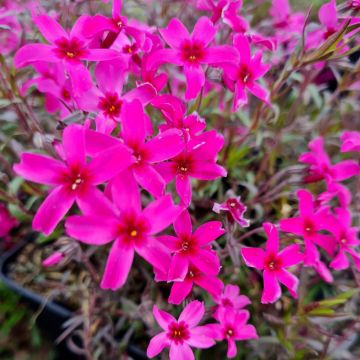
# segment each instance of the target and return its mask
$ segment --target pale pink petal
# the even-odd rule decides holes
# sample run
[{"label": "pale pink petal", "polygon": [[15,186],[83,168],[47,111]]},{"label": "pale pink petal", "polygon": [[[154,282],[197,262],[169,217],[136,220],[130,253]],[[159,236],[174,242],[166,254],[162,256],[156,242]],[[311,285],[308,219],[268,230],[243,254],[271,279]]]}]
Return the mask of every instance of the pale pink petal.
[{"label": "pale pink petal", "polygon": [[299,282],[299,280],[296,276],[291,273],[287,271],[282,269],[277,273],[277,277],[280,282],[287,287],[291,295],[295,298],[297,298],[297,290]]},{"label": "pale pink petal", "polygon": [[178,236],[184,235],[188,236],[192,234],[192,227],[191,218],[189,212],[185,209],[177,218],[175,222],[174,223],[174,227],[175,231]]},{"label": "pale pink petal", "polygon": [[133,261],[134,253],[134,249],[130,246],[124,246],[120,240],[121,239],[114,240],[114,242],[109,253],[106,265],[102,279],[100,287],[103,289],[107,289],[116,290],[123,286],[126,281]]},{"label": "pale pink petal", "polygon": [[193,31],[191,35],[192,40],[200,43],[205,47],[213,40],[216,34],[216,29],[210,19],[204,16],[199,19],[198,20],[195,25]]},{"label": "pale pink petal", "polygon": [[33,219],[32,227],[35,230],[43,232],[45,235],[49,235],[55,228],[61,220],[69,210],[73,204],[75,199],[74,194],[68,192],[65,187],[59,186],[52,190],[41,205],[38,210]]},{"label": "pale pink petal", "polygon": [[141,101],[135,100],[129,103],[125,102],[123,103],[121,111],[122,117],[122,136],[126,144],[131,147],[135,147],[140,146],[144,143],[146,135],[145,116]]},{"label": "pale pink petal", "polygon": [[196,98],[204,84],[205,84],[205,75],[203,70],[201,66],[191,66],[185,65],[184,70],[186,78],[186,85],[185,100],[190,100]]},{"label": "pale pink petal", "polygon": [[303,261],[304,256],[300,251],[299,245],[295,244],[287,247],[282,250],[278,253],[278,259],[281,260],[281,263],[283,267],[290,267],[295,265]]},{"label": "pale pink petal", "polygon": [[175,342],[172,342],[170,347],[169,358],[169,359],[174,360],[195,360],[195,358],[190,346],[185,343],[179,344],[181,343],[175,344]]},{"label": "pale pink petal", "polygon": [[91,245],[102,245],[106,244],[116,238],[118,232],[119,222],[113,217],[108,217],[91,215],[87,216],[75,215],[69,217],[66,221],[65,226],[67,234],[72,237],[84,243]]},{"label": "pale pink petal", "polygon": [[42,14],[42,15],[32,17],[35,24],[38,28],[41,33],[44,37],[49,43],[53,43],[58,39],[63,37],[64,38],[68,38],[68,34],[67,33],[57,21],[53,18],[47,15]]},{"label": "pale pink petal", "polygon": [[206,326],[199,326],[194,328],[190,329],[190,337],[186,342],[191,346],[197,348],[208,348],[216,344],[215,343],[215,342],[211,336],[209,336],[207,328],[204,327]]},{"label": "pale pink petal", "polygon": [[279,249],[279,239],[278,232],[276,228],[273,224],[267,222],[263,224],[263,227],[268,239],[266,243],[266,250],[268,253],[277,254],[277,253]]},{"label": "pale pink petal", "polygon": [[151,227],[150,234],[155,234],[163,230],[172,223],[174,222],[177,217],[183,209],[179,206],[174,205],[172,200],[171,195],[168,194],[156,200],[144,209],[143,214],[149,221]]},{"label": "pale pink petal", "polygon": [[170,159],[174,157],[180,153],[184,148],[185,144],[182,131],[175,129],[171,129],[161,133],[147,142],[144,147],[144,151],[146,152],[148,162],[158,162]]},{"label": "pale pink petal", "polygon": [[190,205],[192,196],[192,190],[190,178],[188,176],[178,175],[176,178],[175,184],[176,186],[176,190],[183,204],[187,207]]},{"label": "pale pink petal", "polygon": [[188,31],[182,22],[176,18],[172,18],[165,29],[159,29],[159,31],[164,40],[173,48],[179,48],[184,40],[190,39],[190,35]]},{"label": "pale pink petal", "polygon": [[167,331],[169,326],[171,323],[176,322],[176,319],[170,314],[164,311],[159,309],[155,304],[153,307],[153,315],[155,319],[159,325],[163,330]]},{"label": "pale pink petal", "polygon": [[192,289],[193,283],[192,281],[185,279],[187,280],[185,280],[181,282],[174,282],[169,296],[168,301],[171,304],[179,305],[190,293]]},{"label": "pale pink petal", "polygon": [[14,165],[14,171],[19,175],[23,177],[28,180],[42,184],[51,185],[57,185],[61,183],[61,175],[66,171],[66,167],[63,163],[59,161],[44,155],[28,153],[21,153],[21,162]]},{"label": "pale pink petal", "polygon": [[170,341],[166,333],[162,332],[163,333],[158,334],[151,339],[147,349],[147,357],[152,358],[156,356],[163,351],[164,348],[170,346]]},{"label": "pale pink petal", "polygon": [[168,282],[173,281],[183,281],[185,278],[188,272],[189,265],[189,261],[187,257],[180,254],[175,253],[172,257],[171,259],[170,266],[168,270]]},{"label": "pale pink petal", "polygon": [[273,303],[277,301],[281,296],[281,289],[275,274],[272,271],[264,270],[263,275],[263,280],[264,286],[262,294],[261,303],[265,304],[269,303]]},{"label": "pale pink petal", "polygon": [[28,65],[32,63],[40,61],[55,62],[60,61],[60,58],[56,57],[53,51],[53,46],[44,44],[27,44],[20,48],[17,52],[14,58],[14,62],[15,68],[20,68]]},{"label": "pale pink petal", "polygon": [[118,174],[128,168],[134,161],[131,152],[127,147],[122,144],[118,145],[105,150],[95,157],[91,161],[88,166],[88,169],[91,174],[91,182],[94,184],[100,184],[113,178]]},{"label": "pale pink petal", "polygon": [[141,186],[156,198],[164,195],[165,191],[165,187],[166,185],[164,180],[160,174],[150,165],[144,163],[133,167],[133,173],[136,180]]},{"label": "pale pink petal", "polygon": [[210,221],[198,227],[198,228],[194,233],[194,237],[199,245],[203,245],[208,244],[216,239],[225,233],[225,231],[222,227],[222,223],[218,221]]},{"label": "pale pink petal", "polygon": [[263,249],[259,248],[258,248],[245,247],[241,249],[241,254],[247,266],[254,267],[260,270],[264,268],[265,257],[265,253]]},{"label": "pale pink petal", "polygon": [[124,212],[128,211],[130,209],[136,213],[140,213],[141,209],[141,203],[140,192],[135,180],[131,172],[129,171],[124,171],[114,178],[111,184],[111,189],[112,197],[118,209]]}]

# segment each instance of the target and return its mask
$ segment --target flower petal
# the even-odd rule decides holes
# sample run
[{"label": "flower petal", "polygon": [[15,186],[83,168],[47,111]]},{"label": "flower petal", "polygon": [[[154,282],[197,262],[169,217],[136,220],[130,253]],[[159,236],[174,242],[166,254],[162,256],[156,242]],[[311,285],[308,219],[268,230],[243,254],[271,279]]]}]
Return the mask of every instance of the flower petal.
[{"label": "flower petal", "polygon": [[213,40],[216,34],[216,29],[212,22],[208,17],[202,16],[196,23],[194,27],[193,31],[191,35],[192,40],[200,43],[205,47]]},{"label": "flower petal", "polygon": [[43,15],[33,16],[33,20],[35,24],[36,25],[43,36],[49,43],[53,43],[58,39],[63,37],[64,38],[68,38],[68,34],[56,20],[48,15],[42,14]]},{"label": "flower petal", "polygon": [[190,346],[185,343],[180,343],[176,344],[175,342],[172,342],[170,347],[169,358],[169,359],[174,360],[195,360],[195,358]]},{"label": "flower petal", "polygon": [[184,70],[186,78],[186,85],[185,100],[191,100],[197,97],[197,96],[200,92],[201,88],[204,86],[205,82],[205,76],[204,71],[201,66],[191,66],[185,65]]},{"label": "flower petal", "polygon": [[159,325],[163,330],[167,331],[169,326],[171,323],[176,322],[176,319],[170,314],[164,311],[159,309],[155,304],[153,307],[153,315],[155,319]]},{"label": "flower petal", "polygon": [[183,281],[185,278],[188,272],[189,265],[189,261],[187,257],[182,255],[182,254],[175,253],[172,257],[168,271],[168,282],[173,281]]},{"label": "flower petal", "polygon": [[134,253],[134,249],[130,246],[124,246],[120,240],[121,239],[114,240],[114,242],[109,253],[106,265],[102,279],[100,287],[103,289],[107,289],[116,290],[123,286],[126,281],[133,261]]},{"label": "flower petal", "polygon": [[155,88],[152,84],[148,83],[144,83],[133,89],[127,93],[123,95],[124,100],[128,101],[139,100],[143,105],[147,105],[152,99],[156,97],[157,93],[156,89]]},{"label": "flower petal", "polygon": [[208,348],[216,344],[212,337],[210,337],[208,333],[209,333],[208,329],[204,326],[200,326],[190,329],[190,337],[186,342],[191,346],[197,348]]},{"label": "flower petal", "polygon": [[218,165],[215,163],[203,161],[193,161],[192,164],[190,175],[195,178],[201,180],[213,180],[220,177],[225,177],[227,176],[227,172],[222,166]]},{"label": "flower petal", "polygon": [[184,309],[181,313],[178,319],[179,322],[183,321],[191,328],[197,325],[200,321],[204,315],[205,311],[204,303],[196,300],[191,302],[184,308]]},{"label": "flower petal", "polygon": [[262,294],[261,303],[265,304],[269,303],[273,303],[277,301],[281,296],[281,290],[280,285],[273,271],[264,270],[263,275],[263,280],[264,286]]},{"label": "flower petal", "polygon": [[222,227],[222,223],[218,221],[211,221],[206,223],[205,223],[198,227],[198,228],[194,233],[194,237],[199,245],[203,245],[208,244],[216,239],[225,233],[225,231]]},{"label": "flower petal", "polygon": [[280,220],[280,229],[285,232],[289,232],[297,235],[302,236],[304,232],[303,220],[300,218],[295,217],[297,218],[292,218],[284,219]]},{"label": "flower petal", "polygon": [[236,63],[238,61],[239,57],[238,52],[232,47],[228,45],[223,45],[219,46],[213,46],[206,49],[206,53],[203,61],[202,62],[210,65],[211,66],[220,66],[220,68],[222,64],[232,63]]},{"label": "flower petal", "polygon": [[334,165],[331,170],[334,178],[337,181],[342,181],[347,179],[353,176],[357,176],[360,175],[360,166],[356,161],[352,160],[344,160],[339,163]]},{"label": "flower petal", "polygon": [[254,267],[260,270],[264,268],[265,257],[265,253],[263,249],[259,248],[245,247],[241,249],[241,254],[247,266],[252,267]]},{"label": "flower petal", "polygon": [[82,166],[85,162],[85,130],[83,126],[73,124],[66,127],[63,132],[62,141],[64,153],[68,164],[72,166]]},{"label": "flower petal", "polygon": [[147,357],[152,358],[156,356],[163,351],[164,348],[170,346],[170,342],[168,337],[166,333],[164,332],[158,334],[152,338],[151,339],[147,349]]},{"label": "flower petal", "polygon": [[299,245],[295,244],[294,244],[285,248],[278,253],[278,259],[281,260],[281,263],[283,267],[290,267],[295,265],[303,261],[304,257],[304,255],[300,252]]},{"label": "flower petal", "polygon": [[177,218],[175,222],[174,223],[174,229],[177,235],[179,236],[183,235],[187,235],[188,236],[192,234],[192,224],[190,215],[188,211],[184,210]]},{"label": "flower petal", "polygon": [[291,273],[287,271],[282,269],[277,273],[277,277],[280,282],[287,287],[291,295],[295,298],[297,298],[297,294],[296,292],[298,287],[299,281],[299,280],[296,276]]},{"label": "flower petal", "polygon": [[187,176],[180,175],[176,176],[175,184],[177,193],[179,196],[184,206],[187,207],[190,205],[192,196],[192,190],[190,178]]},{"label": "flower petal", "polygon": [[75,199],[74,194],[68,192],[65,187],[59,186],[52,190],[41,205],[38,210],[34,217],[32,225],[34,230],[41,231],[46,235],[50,235],[57,225],[69,210],[73,204]]},{"label": "flower petal", "polygon": [[190,39],[190,35],[188,31],[182,22],[176,18],[172,18],[165,29],[159,29],[160,34],[169,46],[175,49],[180,47],[182,42],[185,40]]},{"label": "flower petal", "polygon": [[192,264],[196,266],[199,270],[208,275],[212,275],[215,276],[219,273],[220,269],[220,261],[218,257],[216,252],[211,250],[204,250],[206,249],[199,251],[195,256],[191,256],[191,260]]},{"label": "flower petal", "polygon": [[268,239],[266,243],[266,252],[274,254],[277,254],[279,250],[279,238],[277,228],[272,224],[268,222],[263,224],[264,230],[266,232]]},{"label": "flower petal", "polygon": [[193,282],[189,280],[185,279],[184,281],[180,282],[174,282],[170,292],[170,297],[169,295],[168,302],[171,304],[179,305],[190,293],[191,291],[193,286]]},{"label": "flower petal", "polygon": [[44,44],[26,44],[18,50],[14,58],[14,64],[17,69],[28,65],[32,63],[41,61],[52,62],[56,62],[60,61],[60,58],[56,57],[53,51],[53,46]]},{"label": "flower petal", "polygon": [[133,173],[136,180],[141,186],[156,198],[163,196],[165,192],[165,187],[166,185],[164,180],[160,174],[150,165],[144,163],[133,167]]},{"label": "flower petal", "polygon": [[61,174],[65,172],[66,168],[64,164],[59,161],[44,155],[28,153],[21,153],[21,162],[14,165],[14,171],[26,179],[38,183],[48,185],[57,185],[61,184]]}]

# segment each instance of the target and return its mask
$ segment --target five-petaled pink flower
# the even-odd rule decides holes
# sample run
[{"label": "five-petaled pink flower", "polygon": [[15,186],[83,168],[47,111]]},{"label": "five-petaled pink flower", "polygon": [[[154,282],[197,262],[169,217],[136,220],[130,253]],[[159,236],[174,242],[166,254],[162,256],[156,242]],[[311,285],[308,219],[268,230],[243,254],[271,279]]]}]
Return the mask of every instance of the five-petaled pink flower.
[{"label": "five-petaled pink flower", "polygon": [[76,91],[85,90],[88,86],[88,82],[84,85],[84,73],[86,73],[86,68],[81,62],[82,60],[91,61],[101,61],[115,59],[121,55],[116,51],[107,49],[97,49],[89,47],[89,40],[83,37],[82,33],[84,22],[86,16],[79,17],[70,32],[64,30],[58,22],[51,17],[45,14],[32,17],[35,23],[43,36],[51,44],[27,44],[20,48],[16,54],[14,60],[14,65],[18,68],[40,61],[51,62],[58,62],[62,61],[72,80]]},{"label": "five-petaled pink flower", "polygon": [[210,324],[206,325],[208,330],[207,334],[211,336],[215,339],[220,341],[225,339],[228,343],[227,357],[231,358],[235,357],[237,353],[236,342],[237,341],[255,339],[259,338],[258,337],[255,327],[252,325],[247,324],[249,317],[249,312],[245,310],[236,311],[236,310],[223,307],[219,309],[217,316],[217,320],[219,321],[219,324]]},{"label": "five-petaled pink flower", "polygon": [[157,165],[157,169],[168,184],[175,176],[176,190],[184,205],[187,206],[190,204],[192,196],[191,178],[202,180],[213,180],[220,177],[224,177],[228,174],[222,166],[216,164],[216,158],[224,143],[223,137],[213,130],[202,133],[198,136],[192,138],[187,144],[184,151],[170,161],[161,163]]},{"label": "five-petaled pink flower", "polygon": [[123,286],[126,281],[136,252],[156,268],[164,272],[167,263],[168,251],[153,237],[171,224],[182,211],[181,207],[174,205],[170,195],[166,195],[151,203],[142,211],[141,204],[140,192],[130,171],[125,171],[111,182],[111,193],[114,204],[112,211],[104,214],[75,215],[68,218],[65,225],[68,234],[73,237],[85,243],[93,245],[104,245],[114,240],[108,257],[101,284],[101,288],[115,290]]},{"label": "five-petaled pink flower", "polygon": [[205,312],[205,308],[203,303],[198,301],[193,301],[184,308],[177,320],[170,314],[159,309],[154,304],[153,314],[157,322],[164,331],[152,338],[147,349],[147,356],[150,358],[154,357],[160,353],[165,347],[170,347],[169,354],[169,360],[195,360],[191,347],[198,348],[208,348],[214,345],[215,341],[207,334],[209,332],[205,326],[197,326],[203,317]]},{"label": "five-petaled pink flower", "polygon": [[269,104],[269,91],[259,85],[256,81],[265,75],[271,66],[262,63],[262,54],[259,50],[252,58],[251,53],[250,44],[248,38],[242,34],[237,34],[234,38],[233,43],[239,54],[240,60],[239,62],[225,64],[223,67],[224,69],[224,81],[231,91],[235,91],[233,106],[233,111],[236,111],[239,107],[248,103],[248,98],[246,90],[250,91],[255,96],[267,104]]},{"label": "five-petaled pink flower", "polygon": [[46,234],[50,234],[76,201],[82,212],[87,213],[95,209],[100,212],[109,212],[109,203],[105,195],[95,186],[110,180],[119,173],[130,166],[134,161],[130,151],[125,145],[120,143],[103,151],[89,161],[86,159],[85,127],[77,125],[71,125],[64,129],[62,140],[62,149],[64,161],[59,160],[43,155],[32,153],[22,153],[20,163],[13,166],[16,173],[31,181],[51,186],[53,187],[48,196],[39,208],[33,220],[33,228]]},{"label": "five-petaled pink flower", "polygon": [[308,174],[305,178],[306,182],[318,181],[324,179],[328,183],[335,181],[338,182],[360,174],[360,166],[355,160],[345,160],[333,165],[331,163],[329,157],[324,148],[324,139],[321,137],[317,137],[308,144],[310,152],[304,153],[299,157],[299,161],[309,165]]},{"label": "five-petaled pink flower", "polygon": [[303,255],[300,253],[298,244],[290,245],[279,252],[279,238],[278,233],[274,225],[270,223],[265,223],[263,226],[268,238],[265,249],[246,247],[242,248],[241,253],[247,266],[254,267],[260,270],[263,270],[263,280],[264,286],[261,301],[263,303],[272,303],[278,300],[281,295],[281,290],[279,282],[286,286],[288,288],[291,295],[296,298],[297,296],[298,279],[293,274],[286,270],[286,268],[296,265],[303,261]]},{"label": "five-petaled pink flower", "polygon": [[149,68],[156,67],[166,62],[185,67],[184,68],[187,86],[185,96],[186,100],[194,99],[199,93],[201,89],[205,84],[205,74],[202,65],[207,64],[211,66],[222,66],[222,64],[230,62],[236,62],[238,55],[236,51],[231,46],[225,45],[208,47],[215,37],[216,33],[216,29],[209,18],[205,17],[201,17],[197,22],[191,35],[181,21],[175,18],[171,20],[166,28],[159,30],[165,41],[170,45],[171,49],[159,49],[150,54],[148,61]]},{"label": "five-petaled pink flower", "polygon": [[187,275],[190,265],[193,265],[203,272],[209,275],[217,275],[220,269],[220,262],[216,252],[211,249],[211,243],[225,232],[220,222],[216,221],[212,221],[202,224],[193,234],[190,215],[186,209],[174,222],[174,227],[177,237],[166,235],[159,238],[166,247],[168,247],[173,255],[169,266],[168,281],[183,281]]},{"label": "five-petaled pink flower", "polygon": [[242,227],[248,227],[250,224],[249,220],[244,218],[244,213],[246,212],[247,208],[241,201],[240,196],[236,197],[234,197],[228,198],[225,202],[220,204],[218,203],[214,203],[213,210],[214,212],[219,213],[221,212],[219,211],[226,211],[229,219],[236,222]]},{"label": "five-petaled pink flower", "polygon": [[308,266],[313,266],[318,262],[320,255],[315,245],[315,243],[332,255],[334,251],[334,245],[330,235],[319,233],[320,230],[324,230],[327,228],[327,224],[332,221],[328,207],[321,207],[316,209],[314,200],[311,193],[304,189],[297,190],[297,195],[299,203],[299,216],[280,220],[280,229],[285,232],[289,232],[301,236],[303,236],[305,245],[305,253],[304,264]]}]

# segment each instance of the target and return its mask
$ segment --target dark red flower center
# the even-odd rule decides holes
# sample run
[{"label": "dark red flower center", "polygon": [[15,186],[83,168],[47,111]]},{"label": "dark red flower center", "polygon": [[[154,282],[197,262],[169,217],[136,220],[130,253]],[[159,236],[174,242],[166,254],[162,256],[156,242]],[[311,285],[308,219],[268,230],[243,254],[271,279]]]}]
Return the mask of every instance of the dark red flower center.
[{"label": "dark red flower center", "polygon": [[304,230],[305,234],[309,235],[313,234],[316,230],[315,231],[315,226],[313,222],[311,220],[307,219],[304,222]]},{"label": "dark red flower center", "polygon": [[205,50],[204,45],[200,43],[195,41],[185,40],[181,46],[181,56],[183,61],[193,64],[198,63],[204,59],[205,55]]},{"label": "dark red flower center", "polygon": [[61,96],[63,100],[67,101],[71,100],[71,95],[69,91],[64,87],[63,87],[61,91]]},{"label": "dark red flower center", "polygon": [[137,52],[137,45],[135,44],[131,44],[133,45],[125,45],[122,50],[123,50],[124,53],[133,55],[133,54]]},{"label": "dark red flower center", "polygon": [[336,33],[336,29],[332,28],[328,28],[324,34],[324,36],[323,34],[324,39],[328,39],[331,36]]},{"label": "dark red flower center", "polygon": [[279,259],[275,256],[270,256],[266,259],[265,264],[265,266],[267,270],[274,271],[280,270],[282,266],[281,260]]},{"label": "dark red flower center", "polygon": [[193,249],[193,239],[189,236],[184,236],[180,238],[179,247],[180,252],[185,253],[190,253]]},{"label": "dark red flower center", "polygon": [[126,214],[122,214],[121,219],[118,229],[118,236],[121,236],[124,242],[130,244],[136,242],[138,243],[145,239],[149,229],[149,224],[143,218],[136,215],[137,214],[130,213]]},{"label": "dark red flower center", "polygon": [[227,298],[223,298],[225,299],[222,299],[222,305],[225,307],[233,307],[233,304],[231,300]]},{"label": "dark red flower center", "polygon": [[225,338],[229,339],[234,337],[235,335],[235,331],[233,327],[229,325],[227,327],[226,325],[224,332]]},{"label": "dark red flower center", "polygon": [[250,83],[252,81],[253,77],[252,73],[249,68],[246,64],[243,64],[239,67],[238,72],[238,79],[244,84]]},{"label": "dark red flower center", "polygon": [[188,326],[185,322],[181,321],[179,323],[175,322],[171,323],[169,326],[167,335],[171,340],[175,342],[175,344],[181,344],[186,340],[190,338],[190,334],[189,331]]},{"label": "dark red flower center", "polygon": [[78,191],[82,191],[87,185],[90,179],[90,176],[88,172],[83,168],[80,167],[82,166],[77,166],[73,165],[68,168],[68,170],[61,175],[63,184],[65,185],[70,192]]},{"label": "dark red flower center", "polygon": [[121,107],[122,106],[122,102],[117,93],[107,93],[106,92],[105,97],[101,97],[99,100],[98,107],[103,111],[105,115],[112,118],[121,116],[120,115]]},{"label": "dark red flower center", "polygon": [[86,54],[87,51],[84,45],[81,41],[76,38],[69,39],[63,38],[61,38],[57,40],[56,39],[55,44],[58,48],[54,49],[55,53],[59,58],[64,59],[69,61],[82,59],[81,58]]}]

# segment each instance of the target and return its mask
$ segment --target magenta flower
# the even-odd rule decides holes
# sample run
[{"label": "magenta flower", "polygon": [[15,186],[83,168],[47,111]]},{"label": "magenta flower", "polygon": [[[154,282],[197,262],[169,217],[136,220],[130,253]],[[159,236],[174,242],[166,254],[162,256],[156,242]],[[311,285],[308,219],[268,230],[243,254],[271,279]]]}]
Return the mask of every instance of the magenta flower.
[{"label": "magenta flower", "polygon": [[214,345],[215,341],[207,334],[208,332],[206,326],[197,326],[203,317],[205,312],[205,308],[203,303],[198,301],[191,301],[184,309],[177,320],[170,314],[159,309],[154,304],[153,311],[154,317],[160,326],[164,331],[152,338],[147,349],[147,357],[152,358],[159,354],[165,347],[170,347],[169,356],[169,360],[195,360],[194,355],[190,347],[199,348],[208,348]]},{"label": "magenta flower", "polygon": [[308,174],[305,179],[306,182],[318,181],[324,179],[328,183],[335,181],[341,181],[360,174],[360,167],[355,160],[345,160],[333,165],[332,165],[328,156],[324,148],[324,141],[323,137],[317,137],[308,144],[310,151],[299,156],[299,161],[309,165]]},{"label": "magenta flower", "polygon": [[216,252],[211,249],[210,243],[225,233],[220,221],[212,221],[202,224],[193,234],[190,215],[186,209],[174,222],[174,227],[177,237],[167,235],[160,238],[163,244],[170,250],[173,255],[169,266],[168,281],[183,281],[187,274],[190,266],[193,265],[203,272],[209,275],[218,275],[220,268],[220,262]]},{"label": "magenta flower", "polygon": [[197,0],[196,3],[196,9],[204,11],[208,11],[212,13],[211,20],[214,24],[221,18],[224,7],[226,6],[229,1],[230,0]]},{"label": "magenta flower", "polygon": [[353,260],[358,270],[360,271],[360,254],[354,250],[356,246],[357,248],[360,244],[360,241],[357,236],[359,228],[355,227],[351,227],[351,213],[347,209],[343,208],[335,208],[335,214],[336,216],[329,221],[327,225],[327,229],[334,235],[336,243],[337,250],[337,254],[334,258],[330,264],[330,267],[337,270],[341,270],[349,268],[349,263],[348,259],[346,255],[349,254]]},{"label": "magenta flower", "polygon": [[217,319],[219,322],[219,324],[210,324],[206,325],[208,331],[208,335],[219,341],[223,340],[227,340],[228,346],[227,357],[232,358],[236,356],[237,352],[236,341],[240,341],[253,339],[257,339],[258,337],[255,327],[252,325],[247,324],[249,317],[249,312],[244,310],[236,311],[233,309],[224,307],[219,309]]},{"label": "magenta flower", "polygon": [[360,152],[360,132],[358,131],[346,131],[342,134],[341,138],[342,144],[341,148],[341,152],[348,152],[352,151],[356,152]]},{"label": "magenta flower", "polygon": [[62,252],[58,251],[57,251],[53,253],[41,262],[44,267],[48,267],[56,265],[64,259],[64,255]]},{"label": "magenta flower", "polygon": [[297,296],[298,279],[293,274],[286,270],[286,268],[296,265],[303,261],[303,255],[300,253],[298,244],[290,245],[279,252],[279,240],[278,233],[274,225],[270,223],[265,223],[263,226],[268,238],[266,245],[265,251],[260,248],[254,248],[246,247],[242,248],[241,253],[247,266],[254,267],[260,270],[263,270],[263,278],[264,286],[261,301],[263,303],[273,303],[281,297],[281,290],[279,282],[286,286],[288,288],[291,295],[296,298]]},{"label": "magenta flower", "polygon": [[48,196],[39,208],[33,220],[33,228],[46,234],[50,234],[75,202],[85,214],[94,209],[107,213],[109,209],[108,199],[95,187],[111,179],[120,172],[130,166],[133,161],[130,150],[121,143],[102,152],[87,163],[85,148],[85,128],[78,125],[70,125],[63,131],[62,143],[64,162],[44,155],[29,153],[22,153],[20,163],[13,166],[16,173],[31,181],[51,186],[52,188]]},{"label": "magenta flower", "polygon": [[199,93],[201,89],[205,84],[205,74],[202,65],[207,64],[211,66],[219,66],[225,63],[232,62],[236,62],[238,58],[237,52],[231,46],[225,45],[207,47],[215,37],[216,33],[216,29],[208,17],[201,17],[197,22],[191,35],[183,24],[178,19],[173,18],[165,29],[159,30],[162,36],[171,49],[163,49],[157,50],[149,55],[148,64],[150,68],[159,66],[160,64],[168,62],[179,66],[183,66],[186,78],[187,85],[185,95],[186,100],[194,99]]},{"label": "magenta flower", "polygon": [[299,236],[303,236],[305,245],[305,253],[304,264],[310,266],[314,265],[318,262],[320,255],[315,245],[316,244],[320,246],[331,255],[334,253],[334,243],[331,236],[319,233],[320,230],[326,229],[328,224],[331,220],[328,207],[320,207],[319,209],[315,209],[315,204],[312,195],[309,191],[303,189],[297,190],[297,195],[299,203],[299,216],[287,219],[282,219],[280,222],[280,229],[283,231],[292,233]]},{"label": "magenta flower", "polygon": [[250,299],[244,295],[240,295],[240,290],[238,286],[229,284],[230,285],[226,285],[222,293],[215,301],[218,304],[214,313],[214,317],[219,320],[219,312],[221,308],[230,309],[237,311],[243,308],[251,303]]},{"label": "magenta flower", "polygon": [[250,26],[249,25],[249,24],[245,18],[239,15],[239,13],[242,7],[242,0],[234,0],[232,1],[228,1],[227,5],[225,6],[223,11],[222,14],[222,19],[224,23],[230,26],[232,30],[236,33],[244,33],[248,31]]},{"label": "magenta flower", "polygon": [[48,15],[39,15],[32,18],[43,36],[51,44],[27,44],[18,50],[15,56],[14,61],[15,67],[18,68],[40,61],[47,62],[63,62],[64,67],[69,73],[76,89],[86,89],[88,85],[83,83],[84,79],[85,66],[81,62],[82,60],[91,61],[101,61],[114,59],[119,57],[119,53],[113,50],[103,49],[93,49],[88,47],[89,41],[84,38],[82,34],[83,27],[86,16],[81,16],[76,22],[70,32],[65,31],[58,22]]},{"label": "magenta flower", "polygon": [[185,143],[181,131],[176,129],[170,129],[162,132],[148,141],[145,141],[146,137],[147,119],[141,104],[137,99],[129,103],[124,103],[122,110],[122,137],[126,145],[131,149],[136,160],[131,168],[137,182],[145,189],[156,197],[163,196],[166,184],[162,177],[154,167],[153,165],[172,158],[179,154],[184,149]]},{"label": "magenta flower", "polygon": [[231,221],[235,221],[242,227],[248,227],[250,224],[249,220],[244,218],[244,213],[246,212],[247,208],[241,201],[240,196],[236,197],[232,197],[228,199],[223,203],[219,204],[220,203],[214,203],[213,210],[214,212],[219,213],[221,212],[219,211],[224,211],[228,212],[228,217],[229,217]]},{"label": "magenta flower", "polygon": [[125,69],[123,60],[118,59],[111,61],[105,61],[100,63],[96,66],[95,73],[96,80],[98,87],[93,86],[76,99],[79,106],[82,110],[100,113],[96,121],[98,127],[98,131],[108,126],[111,131],[116,125],[116,121],[120,121],[122,104],[125,100],[129,102],[136,99],[146,106],[156,95],[156,89],[150,84],[143,84],[122,95],[122,90],[125,79]]},{"label": "magenta flower", "polygon": [[182,211],[181,207],[174,205],[169,194],[151,203],[142,211],[141,206],[140,192],[131,173],[126,171],[112,181],[111,188],[111,193],[114,204],[113,213],[81,215],[70,216],[67,220],[65,226],[68,234],[82,242],[92,245],[104,245],[114,240],[109,254],[101,283],[101,288],[115,290],[123,286],[126,281],[136,252],[153,266],[164,272],[167,263],[168,253],[165,248],[153,236],[168,227]]},{"label": "magenta flower", "polygon": [[184,151],[170,161],[162,163],[157,165],[157,169],[168,184],[175,176],[176,190],[185,207],[191,203],[192,193],[190,178],[195,178],[201,180],[213,180],[219,177],[226,176],[227,172],[224,168],[216,164],[216,158],[224,143],[223,137],[214,130],[203,133],[191,139],[188,143]]},{"label": "magenta flower", "polygon": [[257,52],[252,58],[251,55],[250,44],[248,38],[242,34],[238,34],[234,36],[233,44],[235,48],[238,52],[240,57],[240,61],[232,64],[226,64],[223,66],[224,70],[224,80],[230,90],[235,92],[233,106],[233,111],[235,111],[241,106],[247,104],[248,100],[246,90],[250,91],[252,94],[268,104],[270,100],[268,91],[255,81],[264,76],[271,66],[261,63],[262,56],[262,52]]}]

